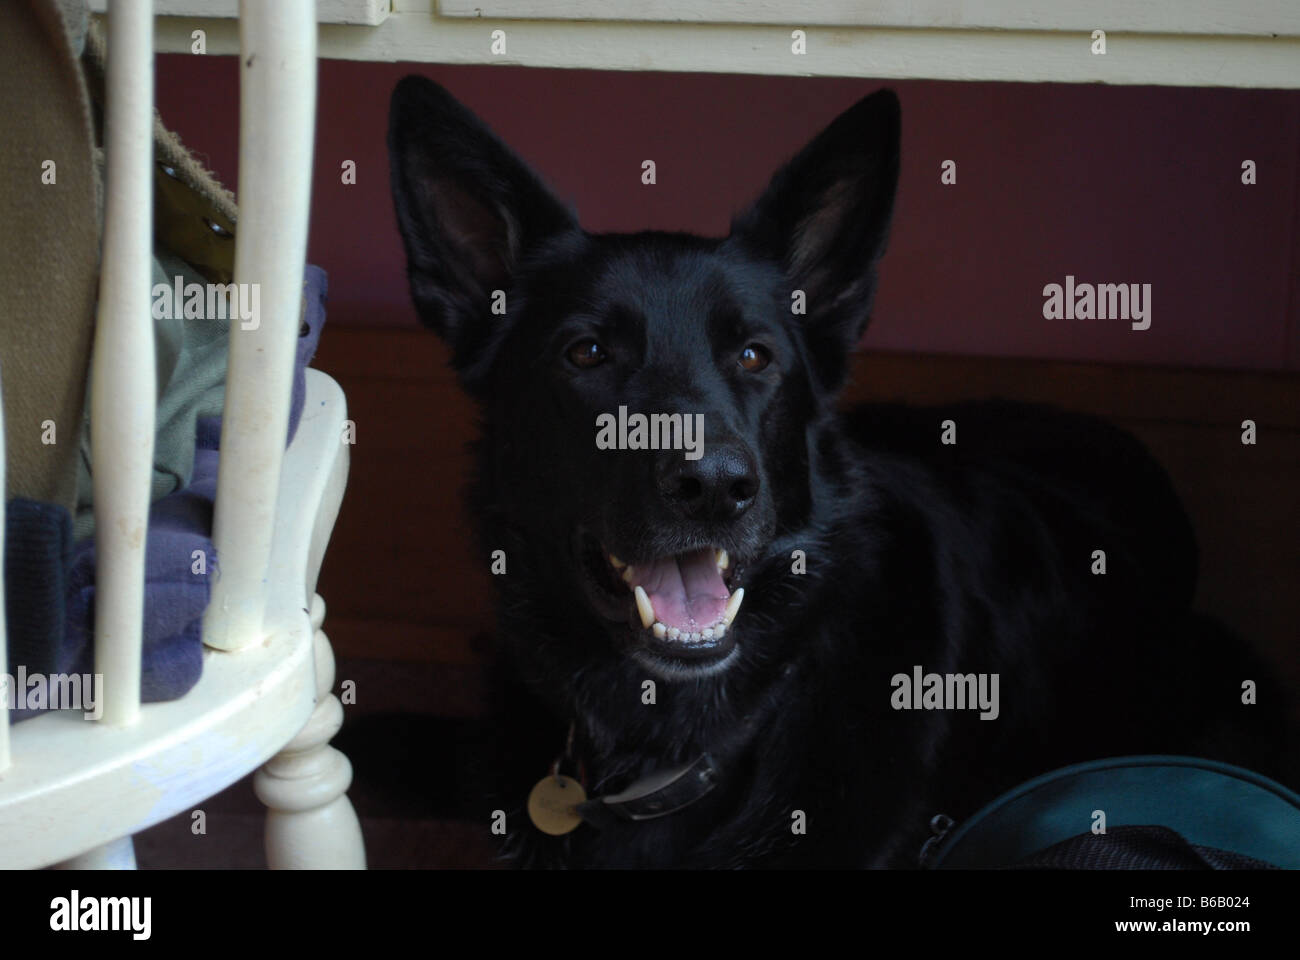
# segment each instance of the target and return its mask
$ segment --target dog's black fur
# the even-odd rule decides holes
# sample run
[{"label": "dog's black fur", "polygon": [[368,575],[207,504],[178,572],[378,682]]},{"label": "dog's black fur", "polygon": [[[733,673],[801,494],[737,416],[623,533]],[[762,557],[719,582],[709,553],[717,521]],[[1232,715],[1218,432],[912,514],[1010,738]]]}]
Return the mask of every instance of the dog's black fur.
[{"label": "dog's black fur", "polygon": [[[495,577],[500,629],[519,676],[552,713],[513,800],[510,831],[520,863],[580,866],[914,866],[932,814],[963,817],[1009,786],[1072,761],[1135,753],[1193,753],[1273,770],[1280,718],[1264,670],[1215,623],[1190,612],[1197,565],[1194,536],[1163,470],[1132,437],[1095,419],[998,401],[933,409],[884,406],[838,414],[834,402],[870,313],[877,263],[885,248],[899,167],[900,109],[894,93],[882,90],[855,104],[783,168],[724,240],[661,232],[592,236],[475,117],[430,80],[409,76],[393,93],[389,138],[392,184],[419,316],[449,343],[464,386],[480,402],[483,424],[472,503],[485,550],[505,550],[507,574]],[[600,547],[634,564],[705,545],[727,548],[747,597],[728,636],[735,646],[703,660],[663,655],[639,626],[630,596],[611,598]],[[543,837],[519,812],[528,787],[560,752],[570,722],[590,792],[609,795],[645,775],[711,753],[722,774],[720,787],[688,808],[662,819]],[[596,416],[619,408],[705,414],[701,484],[728,502],[683,502],[680,482],[663,480],[682,453],[597,450]],[[891,708],[892,675],[925,672],[1000,674],[1001,716],[985,722],[973,711],[904,711]],[[737,358],[754,343],[772,357],[765,369],[744,369]],[[1260,706],[1241,705],[1241,681],[1261,682]],[[605,357],[590,368],[574,365],[573,344]],[[958,443],[940,444],[942,420],[955,420]],[[792,290],[806,292],[807,314],[792,314]],[[506,314],[492,312],[492,290],[506,291]],[[805,551],[806,574],[792,572],[792,551]],[[1106,574],[1091,572],[1096,549],[1106,551]],[[807,834],[791,831],[794,810],[805,812]],[[656,703],[643,703],[644,681],[656,681]]]}]

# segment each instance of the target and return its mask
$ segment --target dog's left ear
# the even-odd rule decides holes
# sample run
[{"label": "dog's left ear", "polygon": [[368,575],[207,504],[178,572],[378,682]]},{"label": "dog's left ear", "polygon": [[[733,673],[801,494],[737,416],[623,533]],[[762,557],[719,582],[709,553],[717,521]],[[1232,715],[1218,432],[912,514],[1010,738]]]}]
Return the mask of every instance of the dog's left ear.
[{"label": "dog's left ear", "polygon": [[493,291],[508,289],[521,260],[553,236],[579,229],[571,213],[548,191],[535,174],[476,117],[439,85],[419,75],[404,77],[392,94],[388,140],[392,189],[398,223],[407,254],[410,289],[421,320],[453,347],[453,364],[463,375],[480,358],[500,319],[491,313]]},{"label": "dog's left ear", "polygon": [[864,98],[840,116],[776,174],[760,200],[733,221],[731,239],[751,252],[780,262],[794,290],[804,291],[806,314],[792,319],[803,327],[823,384],[833,389],[839,386],[847,369],[847,354],[860,338],[869,320],[876,279],[876,264],[886,247],[899,170],[900,106],[894,91],[885,89]]}]

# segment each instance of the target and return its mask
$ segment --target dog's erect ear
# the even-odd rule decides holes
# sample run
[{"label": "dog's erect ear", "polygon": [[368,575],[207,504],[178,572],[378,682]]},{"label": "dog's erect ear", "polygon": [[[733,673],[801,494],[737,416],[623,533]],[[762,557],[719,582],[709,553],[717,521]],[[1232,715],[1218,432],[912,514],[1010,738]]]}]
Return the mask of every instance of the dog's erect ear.
[{"label": "dog's erect ear", "polygon": [[875,264],[886,248],[899,170],[900,109],[896,94],[886,88],[866,97],[838,117],[775,176],[760,199],[732,222],[732,239],[754,253],[777,260],[784,268],[794,290],[804,290],[806,315],[792,318],[803,327],[824,384],[837,387],[847,366],[847,353],[861,336],[869,319],[875,284]]},{"label": "dog's erect ear", "polygon": [[425,77],[413,75],[400,80],[391,99],[388,139],[391,181],[398,222],[405,246],[412,296],[422,321],[450,343],[457,367],[465,368],[492,332],[491,292],[506,289],[519,261],[548,237],[577,228],[573,216],[548,192],[531,170],[471,113],[440,86]]}]

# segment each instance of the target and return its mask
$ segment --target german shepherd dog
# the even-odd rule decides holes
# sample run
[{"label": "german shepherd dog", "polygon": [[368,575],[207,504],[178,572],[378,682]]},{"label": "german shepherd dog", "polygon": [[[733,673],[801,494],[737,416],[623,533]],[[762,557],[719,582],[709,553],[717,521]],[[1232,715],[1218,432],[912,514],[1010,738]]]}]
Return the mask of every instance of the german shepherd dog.
[{"label": "german shepherd dog", "polygon": [[[1212,756],[1268,771],[1280,724],[1261,685],[1258,706],[1242,705],[1242,681],[1265,673],[1223,628],[1191,611],[1198,562],[1192,529],[1163,470],[1134,438],[1094,418],[996,400],[931,410],[889,405],[839,412],[835,400],[870,315],[878,263],[886,247],[900,162],[900,107],[894,92],[882,89],[849,108],[784,166],[724,239],[663,232],[592,235],[480,121],[431,80],[410,76],[392,94],[389,135],[392,187],[418,316],[449,344],[460,380],[482,409],[471,503],[484,551],[506,564],[495,580],[500,635],[508,661],[551,718],[528,762],[532,781],[547,776],[557,755],[586,799],[571,805],[587,822],[542,833],[521,814],[528,786],[510,799],[509,848],[519,864],[581,867],[914,866],[936,813],[960,819],[1014,784],[1075,761],[1145,752]],[[659,426],[658,445],[637,437],[636,414]]]}]

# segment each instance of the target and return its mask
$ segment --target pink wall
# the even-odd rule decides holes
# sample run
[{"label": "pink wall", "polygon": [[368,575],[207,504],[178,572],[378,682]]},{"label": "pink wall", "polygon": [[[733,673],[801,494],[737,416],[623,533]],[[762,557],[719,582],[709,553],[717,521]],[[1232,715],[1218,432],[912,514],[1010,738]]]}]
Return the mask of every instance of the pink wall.
[{"label": "pink wall", "polygon": [[[903,166],[893,239],[883,267],[875,319],[863,345],[876,349],[1300,371],[1300,92],[908,81],[891,83],[903,101]],[[758,194],[775,166],[859,97],[883,84],[867,80],[616,73],[327,61],[322,64],[309,258],[330,273],[330,323],[415,325],[389,193],[385,139],[388,96],[400,76],[419,71],[448,86],[536,168],[592,230],[678,229],[723,233],[732,211]],[[237,152],[237,65],[234,58],[167,55],[158,63],[158,102],[164,118],[234,188]],[[1135,333],[1124,320],[1044,320],[1042,287],[1070,274],[1079,281],[1152,283],[1152,328]],[[644,187],[638,178],[643,159],[656,160],[658,185]],[[958,161],[957,185],[940,185],[940,163]],[[357,163],[357,185],[342,185],[339,165],[349,158]],[[1257,162],[1258,185],[1240,184],[1241,161]]]}]

